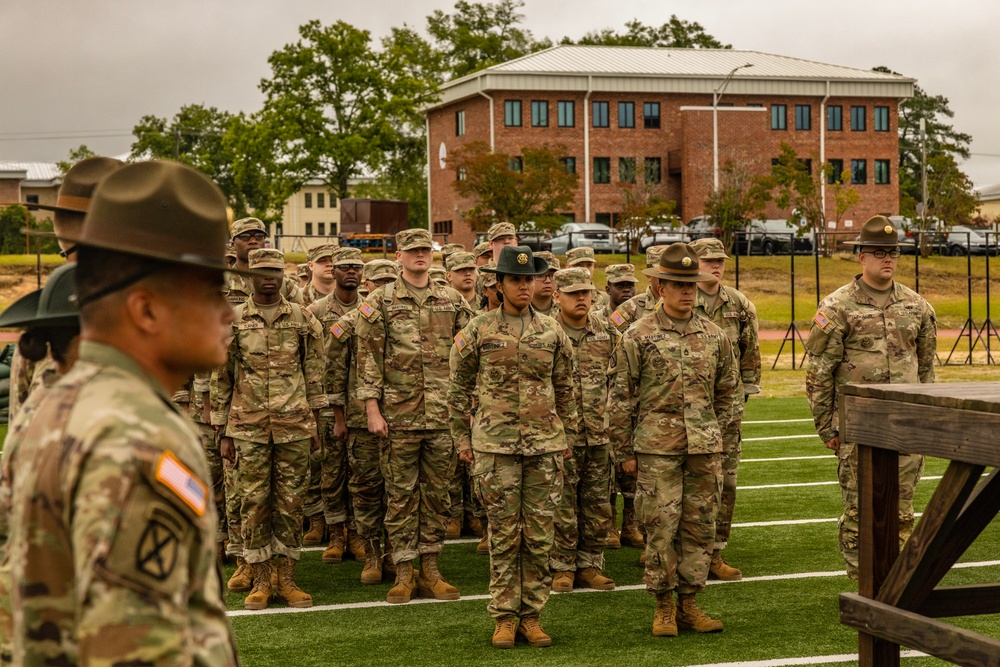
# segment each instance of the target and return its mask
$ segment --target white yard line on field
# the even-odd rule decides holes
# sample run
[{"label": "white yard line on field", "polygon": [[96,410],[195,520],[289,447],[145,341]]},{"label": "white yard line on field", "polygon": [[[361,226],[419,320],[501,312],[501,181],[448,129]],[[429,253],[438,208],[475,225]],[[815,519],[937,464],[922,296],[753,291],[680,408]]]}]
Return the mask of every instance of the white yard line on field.
[{"label": "white yard line on field", "polygon": [[772,420],[744,421],[743,420],[742,425],[760,425],[775,424],[794,423],[813,422],[813,418],[798,418],[796,419]]},{"label": "white yard line on field", "polygon": [[753,442],[778,441],[781,440],[804,439],[814,438],[818,439],[818,436],[815,432],[810,434],[794,435],[767,437],[745,438],[741,440],[742,443]]},{"label": "white yard line on field", "polygon": [[[752,661],[745,661],[691,665],[686,667],[788,667],[802,665],[833,664],[856,664],[859,658],[858,654],[839,654],[833,655],[786,658]],[[912,650],[904,650],[899,654],[903,658],[925,657],[924,653]]]},{"label": "white yard line on field", "polygon": [[[761,485],[737,486],[738,491],[782,488],[805,487],[831,485],[838,485],[839,481],[828,481],[801,483],[775,484],[773,485]],[[921,477],[921,480],[940,480],[943,476],[927,476]]]},{"label": "white yard line on field", "polygon": [[775,462],[802,460],[827,459],[834,459],[838,457],[835,455],[815,455],[811,456],[780,457],[768,458],[744,459],[741,458],[740,463]]}]

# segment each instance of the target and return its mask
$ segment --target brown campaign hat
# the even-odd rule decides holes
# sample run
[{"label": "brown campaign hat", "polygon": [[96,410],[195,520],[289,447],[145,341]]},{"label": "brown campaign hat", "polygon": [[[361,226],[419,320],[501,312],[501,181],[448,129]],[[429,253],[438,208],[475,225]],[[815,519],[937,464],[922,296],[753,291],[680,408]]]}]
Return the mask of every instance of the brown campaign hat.
[{"label": "brown campaign hat", "polygon": [[851,245],[857,247],[873,246],[886,247],[899,247],[898,232],[893,222],[885,216],[877,215],[872,217],[864,223],[859,239],[845,242],[845,245]]},{"label": "brown campaign hat", "polygon": [[665,249],[660,257],[659,264],[654,268],[645,269],[642,273],[648,277],[679,282],[701,282],[716,281],[713,275],[699,271],[699,257],[689,244],[679,242],[670,245]]},{"label": "brown campaign hat", "polygon": [[64,176],[54,205],[30,203],[21,203],[22,205],[35,209],[81,213],[86,213],[89,209],[93,193],[99,182],[109,174],[126,165],[122,161],[107,157],[92,157],[81,160],[72,166]]}]

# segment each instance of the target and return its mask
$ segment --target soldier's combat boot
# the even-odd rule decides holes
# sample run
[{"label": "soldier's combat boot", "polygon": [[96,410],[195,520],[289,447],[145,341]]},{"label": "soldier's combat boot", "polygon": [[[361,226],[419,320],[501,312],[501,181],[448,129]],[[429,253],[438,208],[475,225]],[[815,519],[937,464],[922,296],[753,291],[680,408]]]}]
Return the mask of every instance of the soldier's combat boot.
[{"label": "soldier's combat boot", "polygon": [[366,545],[365,541],[361,539],[356,530],[352,528],[347,528],[347,543],[348,551],[354,559],[360,562],[365,560],[366,556]]},{"label": "soldier's combat boot", "polygon": [[490,553],[489,546],[488,533],[484,532],[484,533],[478,544],[476,549],[476,553],[480,555],[487,555]]},{"label": "soldier's combat boot", "polygon": [[308,517],[309,527],[307,531],[303,536],[302,542],[303,546],[316,546],[323,542],[325,535],[325,520],[322,512]]},{"label": "soldier's combat boot", "polygon": [[678,594],[678,607],[676,619],[678,627],[693,630],[700,633],[723,631],[723,623],[717,619],[713,619],[703,612],[697,605],[694,594]]},{"label": "soldier's combat boot", "polygon": [[342,562],[345,547],[344,528],[344,523],[329,525],[329,531],[330,535],[328,547],[323,553],[321,558],[323,563],[333,564]]},{"label": "soldier's combat boot", "polygon": [[612,494],[610,507],[612,511],[611,526],[607,536],[605,548],[610,549],[621,549],[621,541],[619,532],[617,526],[617,509],[616,494]]},{"label": "soldier's combat boot", "polygon": [[273,563],[269,560],[259,563],[248,564],[252,574],[253,580],[253,586],[251,592],[245,599],[244,604],[244,608],[248,610],[259,610],[266,609],[272,593],[271,580],[273,567]]},{"label": "soldier's combat boot", "polygon": [[652,631],[653,635],[658,637],[667,636],[678,636],[678,630],[676,616],[676,611],[672,592],[657,594],[657,603],[652,626]]},{"label": "soldier's combat boot", "polygon": [[298,608],[312,607],[313,603],[311,596],[300,589],[294,578],[297,561],[286,556],[279,556],[277,560],[278,585],[276,596],[285,600],[289,607]]},{"label": "soldier's combat boot", "polygon": [[228,590],[232,592],[242,592],[249,591],[253,585],[253,577],[251,567],[243,557],[237,557],[237,567],[234,573],[227,583]]},{"label": "soldier's combat boot", "polygon": [[576,570],[575,579],[575,583],[578,587],[599,590],[613,590],[616,584],[613,580],[603,575],[600,570],[595,567],[588,567]]},{"label": "soldier's combat boot", "polygon": [[647,561],[647,558],[645,548],[640,555],[639,561],[639,565],[641,566],[645,566]]},{"label": "soldier's combat boot", "polygon": [[551,638],[542,628],[537,616],[523,617],[517,627],[517,635],[524,637],[528,644],[533,647],[546,647],[551,646],[552,642]]},{"label": "soldier's combat boot", "polygon": [[558,571],[553,574],[552,591],[561,593],[570,592],[572,591],[574,582],[574,571]]},{"label": "soldier's combat boot", "polygon": [[383,575],[381,543],[377,540],[369,540],[366,550],[365,563],[359,579],[363,585],[376,585],[381,583]]},{"label": "soldier's combat boot", "polygon": [[622,545],[637,548],[642,548],[646,545],[642,534],[638,528],[634,506],[624,508],[621,534],[620,539]]},{"label": "soldier's combat boot", "polygon": [[461,517],[450,517],[446,529],[446,539],[458,539],[461,534],[462,522]]},{"label": "soldier's combat boot", "polygon": [[399,604],[409,602],[412,598],[414,590],[416,586],[416,574],[414,570],[412,561],[407,561],[396,564],[396,577],[394,586],[388,592],[386,601],[391,604]]},{"label": "soldier's combat boot", "polygon": [[736,581],[742,579],[742,572],[738,569],[728,564],[722,556],[720,551],[715,550],[711,558],[709,573],[709,578],[716,579],[723,581]]},{"label": "soldier's combat boot", "polygon": [[438,553],[422,554],[420,571],[417,577],[417,592],[419,597],[440,600],[457,600],[461,597],[459,589],[447,583],[443,578],[438,569]]},{"label": "soldier's combat boot", "polygon": [[517,618],[513,616],[504,616],[496,619],[496,625],[492,640],[493,647],[501,649],[510,649],[514,648],[515,642],[515,629],[517,625]]},{"label": "soldier's combat boot", "polygon": [[483,521],[477,516],[470,513],[466,513],[466,529],[472,534],[477,537],[481,537],[485,534]]}]

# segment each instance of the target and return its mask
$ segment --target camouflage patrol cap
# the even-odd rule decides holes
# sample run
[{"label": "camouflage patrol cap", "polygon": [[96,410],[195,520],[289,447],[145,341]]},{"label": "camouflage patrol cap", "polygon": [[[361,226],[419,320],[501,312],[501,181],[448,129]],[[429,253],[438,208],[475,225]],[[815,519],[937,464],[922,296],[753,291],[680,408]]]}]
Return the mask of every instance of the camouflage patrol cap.
[{"label": "camouflage patrol cap", "polygon": [[591,262],[596,264],[595,254],[593,248],[589,247],[579,247],[571,249],[566,253],[567,263],[567,267],[575,266],[581,263]]},{"label": "camouflage patrol cap", "polygon": [[607,283],[612,284],[623,282],[629,282],[636,283],[638,281],[635,275],[635,268],[633,264],[617,264],[607,267],[606,274]]},{"label": "camouflage patrol cap", "polygon": [[309,273],[309,268],[307,263],[297,264],[297,276],[300,278],[304,278],[308,277]]},{"label": "camouflage patrol cap", "polygon": [[466,249],[464,245],[460,243],[449,243],[442,246],[441,251],[442,258],[446,258],[452,254],[458,252],[465,251]]},{"label": "camouflage patrol cap", "polygon": [[267,233],[266,227],[262,221],[253,217],[245,217],[233,223],[231,233],[231,238],[234,238],[239,235],[251,231],[259,231]]},{"label": "camouflage patrol cap", "polygon": [[429,279],[433,282],[437,282],[445,284],[448,283],[445,268],[434,266],[428,270]]},{"label": "camouflage patrol cap", "polygon": [[76,304],[74,279],[76,263],[69,263],[61,266],[54,270],[42,288],[21,297],[0,313],[0,328],[17,328],[51,327],[70,328],[79,326],[79,314]]},{"label": "camouflage patrol cap", "polygon": [[314,262],[326,257],[332,257],[339,247],[336,243],[322,243],[309,249],[307,253],[307,260],[310,262]]},{"label": "camouflage patrol cap", "polygon": [[428,229],[420,228],[410,228],[397,233],[395,238],[396,242],[397,250],[403,251],[424,248],[433,248],[433,243],[431,235]]},{"label": "camouflage patrol cap", "polygon": [[730,259],[721,240],[713,237],[698,238],[690,244],[698,255],[699,259]]},{"label": "camouflage patrol cap", "polygon": [[236,252],[232,244],[232,242],[228,242],[226,246],[225,257],[231,257],[235,259],[237,256]]},{"label": "camouflage patrol cap", "polygon": [[587,269],[581,268],[565,268],[557,271],[554,275],[556,286],[556,290],[561,293],[570,293],[588,290],[594,291],[595,289],[591,279],[590,273]]},{"label": "camouflage patrol cap", "polygon": [[336,249],[332,256],[334,266],[361,266],[365,264],[362,258],[360,249],[352,247],[345,247]]},{"label": "camouflage patrol cap", "polygon": [[561,269],[561,263],[550,251],[540,251],[533,254],[535,257],[544,259],[548,262],[549,270],[555,270],[557,271]]},{"label": "camouflage patrol cap", "polygon": [[700,271],[697,253],[693,250],[689,244],[679,242],[667,246],[660,257],[659,264],[655,267],[644,270],[643,275],[661,280],[668,280],[676,282],[706,282],[715,281],[714,276]]},{"label": "camouflage patrol cap", "polygon": [[484,255],[488,255],[492,256],[492,250],[488,242],[482,242],[474,247],[472,253],[477,259]]},{"label": "camouflage patrol cap", "polygon": [[487,235],[488,241],[493,241],[504,236],[516,236],[516,230],[513,224],[506,222],[501,222],[495,224],[489,228]]},{"label": "camouflage patrol cap", "polygon": [[646,267],[647,269],[656,267],[659,263],[660,258],[668,246],[666,245],[655,245],[647,248],[646,253]]},{"label": "camouflage patrol cap", "polygon": [[448,256],[446,264],[447,271],[452,271],[469,268],[476,268],[475,258],[472,253],[461,251],[455,252]]},{"label": "camouflage patrol cap", "polygon": [[882,215],[875,215],[865,222],[858,239],[845,242],[845,245],[851,245],[857,248],[876,246],[877,247],[899,247],[898,232],[896,226],[890,219]]},{"label": "camouflage patrol cap", "polygon": [[481,274],[483,279],[482,284],[484,288],[496,286],[496,274],[487,272]]},{"label": "camouflage patrol cap", "polygon": [[395,279],[398,275],[398,270],[394,261],[382,259],[376,259],[365,263],[362,273],[362,280],[367,281],[374,281],[383,278],[391,278]]},{"label": "camouflage patrol cap", "polygon": [[249,267],[252,269],[279,269],[283,271],[285,267],[284,255],[281,250],[270,248],[263,248],[251,250],[248,257]]}]

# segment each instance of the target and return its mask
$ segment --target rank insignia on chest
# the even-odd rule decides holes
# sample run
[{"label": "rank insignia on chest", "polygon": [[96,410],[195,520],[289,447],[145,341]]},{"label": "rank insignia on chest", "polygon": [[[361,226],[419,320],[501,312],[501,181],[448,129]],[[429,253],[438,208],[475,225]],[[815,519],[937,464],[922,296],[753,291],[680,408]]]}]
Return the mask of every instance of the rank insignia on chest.
[{"label": "rank insignia on chest", "polygon": [[463,351],[468,344],[462,332],[455,335],[454,340],[456,346],[459,351]]},{"label": "rank insignia on chest", "polygon": [[335,323],[331,327],[330,331],[336,339],[340,339],[344,333],[344,330],[339,324]]},{"label": "rank insignia on chest", "polygon": [[616,325],[621,326],[625,321],[624,317],[616,310],[611,314],[610,318],[612,322]]},{"label": "rank insignia on chest", "polygon": [[165,451],[160,457],[156,469],[156,479],[172,491],[199,516],[203,516],[207,507],[208,490],[205,484],[193,473],[170,451]]},{"label": "rank insignia on chest", "polygon": [[825,329],[830,323],[829,319],[822,311],[818,311],[814,317],[813,321],[816,325],[822,329]]},{"label": "rank insignia on chest", "polygon": [[366,301],[359,306],[359,311],[363,316],[367,318],[371,318],[375,311],[373,307]]}]

